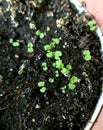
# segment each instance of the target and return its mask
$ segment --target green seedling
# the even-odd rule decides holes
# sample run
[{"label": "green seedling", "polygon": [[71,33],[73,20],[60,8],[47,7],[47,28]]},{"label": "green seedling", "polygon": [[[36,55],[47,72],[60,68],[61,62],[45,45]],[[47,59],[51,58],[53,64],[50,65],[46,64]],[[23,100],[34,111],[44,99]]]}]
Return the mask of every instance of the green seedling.
[{"label": "green seedling", "polygon": [[54,48],[55,48],[55,42],[51,42],[50,45],[51,49]]},{"label": "green seedling", "polygon": [[96,29],[96,28],[95,24],[93,20],[91,20],[87,23],[90,29],[90,31],[95,31]]},{"label": "green seedling", "polygon": [[54,38],[53,41],[54,42],[57,44],[61,43],[60,42],[59,38]]},{"label": "green seedling", "polygon": [[11,44],[15,47],[18,47],[20,45],[19,42],[14,42]]},{"label": "green seedling", "polygon": [[44,71],[47,71],[48,70],[47,63],[45,62],[43,62],[42,65]]},{"label": "green seedling", "polygon": [[59,77],[59,71],[57,69],[55,72],[55,77]]},{"label": "green seedling", "polygon": [[60,70],[64,68],[64,64],[63,64],[62,60],[58,60],[55,62],[55,66],[57,69],[61,69]]},{"label": "green seedling", "polygon": [[34,51],[33,47],[33,43],[29,42],[27,45],[27,51],[31,53]]},{"label": "green seedling", "polygon": [[44,46],[44,50],[48,52],[50,52],[51,46],[48,44]]},{"label": "green seedling", "polygon": [[41,81],[39,83],[38,81],[38,86],[41,87],[43,87],[45,84],[45,82]]},{"label": "green seedling", "polygon": [[58,57],[62,56],[62,52],[60,51],[55,51],[54,56],[56,60],[57,60],[61,59]]},{"label": "green seedling", "polygon": [[49,78],[48,82],[49,81],[51,83],[55,82],[54,81],[54,79],[53,78]]},{"label": "green seedling", "polygon": [[70,71],[72,70],[72,66],[69,64],[67,64],[66,67],[67,70]]},{"label": "green seedling", "polygon": [[21,44],[20,43],[16,41],[12,41],[14,40],[11,38],[9,40],[10,45],[11,43],[12,45],[12,46],[17,47]]},{"label": "green seedling", "polygon": [[70,82],[73,84],[78,82],[78,77],[74,76],[72,76]]},{"label": "green seedling", "polygon": [[27,45],[28,48],[32,48],[33,47],[33,43],[29,42]]},{"label": "green seedling", "polygon": [[50,52],[46,53],[46,55],[48,58],[52,58],[54,55],[54,53],[53,52]]},{"label": "green seedling", "polygon": [[38,86],[41,87],[40,90],[41,94],[42,93],[46,92],[45,82],[41,81],[39,83],[38,81]]},{"label": "green seedling", "polygon": [[62,75],[63,74],[68,74],[69,73],[68,69],[64,68],[61,70]]},{"label": "green seedling", "polygon": [[68,87],[70,90],[74,90],[76,87],[76,85],[75,85],[78,81],[78,77],[74,76],[72,76],[70,80],[70,84],[69,82]]},{"label": "green seedling", "polygon": [[45,93],[46,91],[46,87],[42,87],[40,90],[41,93]]},{"label": "green seedling", "polygon": [[70,83],[69,82],[68,87],[70,90],[74,90],[76,87],[76,85],[74,84]]},{"label": "green seedling", "polygon": [[65,86],[61,87],[61,90],[65,90],[67,87],[68,86]]},{"label": "green seedling", "polygon": [[41,39],[44,38],[44,33],[43,33],[39,30],[37,30],[36,33],[37,37],[38,35],[40,39],[41,37]]},{"label": "green seedling", "polygon": [[84,50],[83,53],[84,58],[86,61],[90,61],[91,59],[92,58],[89,50]]},{"label": "green seedling", "polygon": [[11,43],[13,43],[13,39],[11,37],[9,40],[9,43],[13,44]]}]

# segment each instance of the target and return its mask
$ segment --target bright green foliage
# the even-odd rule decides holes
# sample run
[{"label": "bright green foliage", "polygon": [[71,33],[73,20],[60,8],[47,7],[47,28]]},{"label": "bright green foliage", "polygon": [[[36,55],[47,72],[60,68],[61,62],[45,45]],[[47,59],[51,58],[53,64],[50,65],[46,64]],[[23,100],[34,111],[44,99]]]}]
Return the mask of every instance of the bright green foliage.
[{"label": "bright green foliage", "polygon": [[45,93],[46,91],[46,87],[42,87],[40,90],[41,93]]},{"label": "bright green foliage", "polygon": [[72,66],[69,64],[67,64],[66,67],[66,69],[70,71],[71,69],[72,71]]},{"label": "bright green foliage", "polygon": [[49,78],[49,82],[52,83],[54,82],[54,79],[53,78]]},{"label": "bright green foliage", "polygon": [[55,63],[55,67],[58,69],[63,69],[64,68],[64,64],[63,64],[62,60],[57,60]]},{"label": "bright green foliage", "polygon": [[59,38],[54,38],[53,41],[54,42],[57,44],[61,43],[60,42]]},{"label": "bright green foliage", "polygon": [[9,42],[10,44],[11,42],[12,46],[17,47],[21,44],[20,43],[16,41],[13,41],[12,37],[11,39],[10,37]]},{"label": "bright green foliage", "polygon": [[59,71],[57,69],[55,72],[55,76],[58,77],[59,77]]},{"label": "bright green foliage", "polygon": [[67,87],[68,86],[65,86],[61,87],[61,90],[65,90]]},{"label": "bright green foliage", "polygon": [[74,90],[76,87],[76,85],[74,84],[70,83],[69,82],[68,87],[70,90]]},{"label": "bright green foliage", "polygon": [[90,20],[88,23],[88,25],[90,29],[90,31],[95,31],[96,29],[96,27],[93,20]]},{"label": "bright green foliage", "polygon": [[11,44],[15,47],[18,47],[20,45],[19,42],[14,42]]},{"label": "bright green foliage", "polygon": [[34,51],[33,48],[27,48],[27,50],[30,54],[31,53]]},{"label": "bright green foliage", "polygon": [[76,85],[75,85],[78,81],[78,77],[74,76],[72,76],[70,80],[70,83],[68,84],[68,88],[72,90],[74,90],[76,87]]},{"label": "bright green foliage", "polygon": [[39,83],[38,81],[38,86],[41,87],[43,87],[45,84],[45,82],[41,81]]},{"label": "bright green foliage", "polygon": [[28,42],[27,46],[27,50],[30,54],[31,53],[34,51],[33,47],[33,43],[29,42]]},{"label": "bright green foliage", "polygon": [[55,42],[51,42],[50,45],[51,48],[54,48],[55,46]]},{"label": "bright green foliage", "polygon": [[42,65],[44,71],[47,71],[48,70],[47,63],[45,62],[43,62]]},{"label": "bright green foliage", "polygon": [[71,80],[69,81],[73,84],[78,82],[78,78],[76,76],[72,76]]},{"label": "bright green foliage", "polygon": [[64,68],[61,70],[62,75],[63,74],[68,74],[69,73],[68,69]]},{"label": "bright green foliage", "polygon": [[29,42],[27,45],[28,48],[32,48],[33,47],[33,43]]},{"label": "bright green foliage", "polygon": [[38,86],[41,87],[40,90],[41,93],[44,93],[46,91],[45,82],[41,81],[39,83],[38,81]]},{"label": "bright green foliage", "polygon": [[13,43],[13,39],[11,37],[9,40],[9,43],[13,44],[11,43]]},{"label": "bright green foliage", "polygon": [[37,30],[36,33],[37,37],[38,35],[40,39],[41,37],[41,39],[44,38],[44,33],[43,33],[39,30]]},{"label": "bright green foliage", "polygon": [[85,50],[83,51],[84,59],[87,61],[91,60],[91,58],[92,58],[89,50]]},{"label": "bright green foliage", "polygon": [[48,58],[52,58],[54,55],[54,53],[53,52],[50,52],[46,53],[46,55]]},{"label": "bright green foliage", "polygon": [[49,52],[51,48],[52,47],[48,44],[44,46],[44,50],[48,52]]},{"label": "bright green foliage", "polygon": [[60,51],[55,51],[54,56],[56,60],[57,60],[61,59],[58,57],[62,56],[62,52]]}]

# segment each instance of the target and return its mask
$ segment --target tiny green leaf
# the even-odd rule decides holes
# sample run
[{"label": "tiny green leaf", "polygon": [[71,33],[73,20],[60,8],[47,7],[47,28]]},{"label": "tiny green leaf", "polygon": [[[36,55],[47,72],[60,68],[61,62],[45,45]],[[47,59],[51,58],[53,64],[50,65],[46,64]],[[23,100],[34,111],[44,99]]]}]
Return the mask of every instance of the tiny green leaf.
[{"label": "tiny green leaf", "polygon": [[13,39],[11,37],[9,40],[9,43],[13,44],[11,43],[13,43]]},{"label": "tiny green leaf", "polygon": [[41,93],[45,93],[46,91],[46,87],[42,87],[40,90]]},{"label": "tiny green leaf", "polygon": [[14,42],[11,44],[15,47],[18,47],[20,45],[19,42]]},{"label": "tiny green leaf", "polygon": [[53,41],[57,44],[59,44],[60,40],[58,38],[54,38]]},{"label": "tiny green leaf", "polygon": [[38,86],[41,87],[43,87],[45,84],[45,82],[41,81],[39,83],[38,81]]},{"label": "tiny green leaf", "polygon": [[30,54],[31,53],[34,51],[33,48],[27,48],[27,50]]},{"label": "tiny green leaf", "polygon": [[74,90],[76,87],[76,85],[74,84],[70,83],[69,82],[68,87],[70,90]]},{"label": "tiny green leaf", "polygon": [[54,82],[54,79],[53,78],[49,78],[49,82],[52,83]]},{"label": "tiny green leaf", "polygon": [[44,39],[44,34],[42,32],[40,35],[41,40],[43,37]]},{"label": "tiny green leaf", "polygon": [[78,78],[76,76],[72,76],[71,80],[70,80],[72,84],[77,83],[78,82]]},{"label": "tiny green leaf", "polygon": [[32,48],[33,47],[33,43],[29,42],[27,45],[28,48]]},{"label": "tiny green leaf", "polygon": [[46,52],[46,56],[49,58],[52,58],[54,53],[53,52],[49,52],[47,54]]}]

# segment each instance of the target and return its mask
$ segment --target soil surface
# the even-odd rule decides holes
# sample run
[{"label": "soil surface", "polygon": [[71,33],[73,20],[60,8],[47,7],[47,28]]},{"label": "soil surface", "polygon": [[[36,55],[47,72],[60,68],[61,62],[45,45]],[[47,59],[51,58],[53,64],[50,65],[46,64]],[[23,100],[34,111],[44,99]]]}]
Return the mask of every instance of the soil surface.
[{"label": "soil surface", "polygon": [[[103,75],[103,63],[101,59],[100,52],[100,45],[99,40],[94,31],[90,31],[87,23],[91,18],[83,14],[79,14],[74,6],[67,0],[14,0],[9,0],[8,2],[5,0],[1,0],[0,3],[0,130],[65,130],[83,130],[87,122],[90,118],[92,114],[96,104],[101,91],[102,82],[101,79]],[[46,58],[46,52],[43,47],[53,41],[53,38],[59,38],[60,43],[55,46],[52,50],[54,52],[58,50],[62,52],[62,56],[60,57],[65,66],[68,64],[72,64],[72,69],[69,76],[62,74],[60,70],[51,65],[55,62],[55,58]],[[72,90],[67,88],[63,90],[63,86],[67,86],[72,76],[78,77],[78,81],[76,84],[76,88]],[[89,62],[84,59],[83,53],[84,50],[90,50],[92,58]],[[37,83],[41,81],[45,82],[46,91],[44,93],[40,92],[40,88]],[[28,41],[33,43],[33,52],[27,52]],[[19,42],[20,46],[14,47],[10,42],[10,37],[15,41]],[[44,34],[44,38],[41,38],[35,34],[38,29]],[[44,71],[42,67],[43,62],[47,63],[48,70]],[[59,77],[55,77],[55,73],[56,69],[59,73]],[[48,82],[49,78],[55,79],[53,83]]]}]

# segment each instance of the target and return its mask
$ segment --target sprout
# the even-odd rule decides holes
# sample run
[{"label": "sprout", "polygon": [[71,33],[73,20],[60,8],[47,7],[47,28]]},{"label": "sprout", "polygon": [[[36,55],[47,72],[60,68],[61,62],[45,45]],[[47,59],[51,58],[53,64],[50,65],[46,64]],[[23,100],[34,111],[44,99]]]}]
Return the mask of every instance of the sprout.
[{"label": "sprout", "polygon": [[68,74],[70,72],[65,68],[64,67],[61,71],[62,74]]},{"label": "sprout", "polygon": [[15,41],[15,43],[11,37],[9,40],[10,45],[11,44],[13,45],[11,46],[18,47],[20,45],[19,42]]},{"label": "sprout", "polygon": [[55,62],[55,67],[58,69],[63,69],[64,67],[64,63],[63,65],[62,60],[59,60]]},{"label": "sprout", "polygon": [[47,45],[44,46],[44,50],[48,52],[50,51],[51,47],[51,46],[47,44]]},{"label": "sprout", "polygon": [[9,40],[9,43],[13,44],[11,43],[13,43],[13,39],[11,37]]},{"label": "sprout", "polygon": [[33,52],[33,48],[27,48],[27,51],[31,53]]},{"label": "sprout", "polygon": [[42,87],[40,90],[41,93],[45,93],[46,91],[46,87]]},{"label": "sprout", "polygon": [[19,42],[14,42],[11,44],[15,47],[18,47],[20,45]]},{"label": "sprout", "polygon": [[68,87],[70,90],[74,90],[76,87],[76,85],[74,84],[70,83],[69,82]]},{"label": "sprout", "polygon": [[27,47],[27,51],[31,53],[34,51],[33,47],[33,43],[29,42],[28,41]]},{"label": "sprout", "polygon": [[95,31],[96,29],[96,28],[95,24],[93,20],[91,20],[87,23],[90,29],[90,31]]},{"label": "sprout", "polygon": [[54,79],[53,78],[49,78],[48,82],[49,81],[51,83],[55,82],[54,81]]},{"label": "sprout", "polygon": [[27,46],[28,48],[32,48],[33,47],[33,43],[29,42]]},{"label": "sprout", "polygon": [[62,87],[61,86],[61,90],[64,90],[68,87],[66,85]]},{"label": "sprout", "polygon": [[48,70],[47,63],[45,62],[43,62],[42,65],[44,71],[47,71]]},{"label": "sprout", "polygon": [[58,57],[62,56],[62,52],[60,51],[55,51],[54,55],[56,60],[61,59]]},{"label": "sprout", "polygon": [[66,69],[70,71],[71,69],[72,71],[72,66],[69,64],[67,64]]},{"label": "sprout", "polygon": [[41,87],[43,87],[45,84],[45,82],[41,81],[39,83],[38,81],[38,86]]},{"label": "sprout", "polygon": [[55,72],[55,76],[58,77],[59,77],[59,71],[57,69]]},{"label": "sprout", "polygon": [[45,82],[41,81],[39,83],[38,81],[38,86],[41,87],[40,90],[41,93],[44,93],[46,91],[46,87],[44,86],[45,84]]},{"label": "sprout", "polygon": [[87,61],[91,60],[91,58],[92,58],[89,50],[85,50],[83,51],[84,59]]},{"label": "sprout", "polygon": [[49,58],[52,58],[54,54],[53,52],[49,52],[45,55]]},{"label": "sprout", "polygon": [[40,39],[41,37],[41,39],[44,38],[44,34],[39,30],[37,30],[36,33],[37,37],[38,35]]},{"label": "sprout", "polygon": [[60,40],[58,38],[54,38],[53,41],[54,42],[57,44],[59,44]]},{"label": "sprout", "polygon": [[70,80],[72,84],[73,82],[73,84],[78,82],[78,78],[76,76],[72,76],[71,80]]}]

